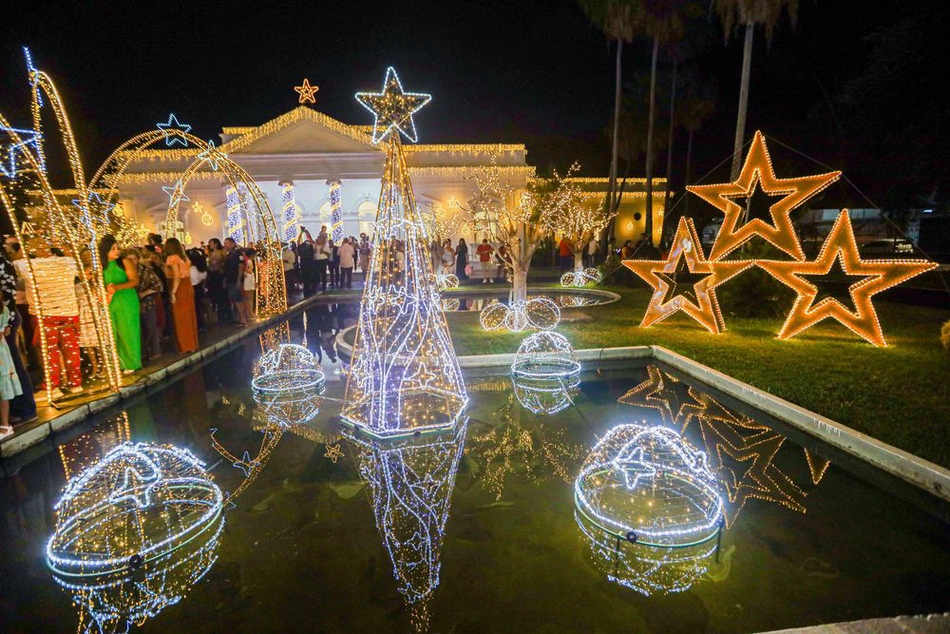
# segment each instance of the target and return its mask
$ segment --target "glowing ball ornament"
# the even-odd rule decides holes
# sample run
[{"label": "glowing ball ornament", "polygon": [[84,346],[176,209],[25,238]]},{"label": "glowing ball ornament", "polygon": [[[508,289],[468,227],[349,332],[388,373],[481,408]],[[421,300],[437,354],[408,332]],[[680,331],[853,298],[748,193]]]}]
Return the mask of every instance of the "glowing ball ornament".
[{"label": "glowing ball ornament", "polygon": [[529,411],[540,416],[553,415],[565,409],[573,404],[574,398],[579,391],[580,377],[576,375],[563,378],[529,378],[518,375],[512,375],[512,384],[515,396],[520,405]]},{"label": "glowing ball ornament", "polygon": [[601,271],[596,268],[592,267],[577,271],[570,271],[563,274],[560,279],[560,282],[563,287],[582,287],[595,285],[601,282],[603,278]]},{"label": "glowing ball ornament", "polygon": [[489,331],[499,330],[505,326],[505,322],[509,311],[508,306],[499,302],[492,302],[484,307],[479,315],[479,320],[481,325],[484,330]]},{"label": "glowing ball ornament", "polygon": [[497,302],[493,302],[485,306],[480,313],[479,319],[483,329],[489,331],[506,329],[510,332],[520,332],[530,327],[537,330],[553,330],[560,324],[560,310],[554,301],[546,297],[536,297],[525,301],[514,301],[507,305]]},{"label": "glowing ball ornament", "polygon": [[283,426],[287,426],[308,421],[318,414],[322,401],[322,396],[325,386],[325,375],[313,353],[301,345],[283,343],[261,356],[255,368],[255,375],[252,381],[252,391],[253,397],[267,419]]},{"label": "glowing ball ornament", "polygon": [[123,443],[108,453],[102,460],[69,482],[56,508],[58,515],[56,530],[47,543],[46,559],[57,583],[73,595],[74,603],[104,631],[123,631],[182,599],[193,584],[200,580],[216,560],[215,553],[224,524],[222,492],[207,476],[203,463],[188,451],[169,445]]},{"label": "glowing ball ornament", "polygon": [[586,459],[574,485],[575,517],[582,532],[589,541],[594,562],[612,580],[646,595],[686,590],[705,573],[716,551],[723,524],[723,502],[715,478],[708,465],[706,454],[693,447],[679,434],[667,428],[624,424],[611,429]]},{"label": "glowing ball ornament", "polygon": [[453,274],[439,274],[436,276],[437,286],[440,291],[450,289],[458,289],[460,284],[458,277]]},{"label": "glowing ball ornament", "polygon": [[573,348],[566,338],[558,333],[549,331],[541,331],[525,338],[519,347],[514,359],[511,369],[514,376],[530,379],[560,379],[579,375],[581,367]]}]

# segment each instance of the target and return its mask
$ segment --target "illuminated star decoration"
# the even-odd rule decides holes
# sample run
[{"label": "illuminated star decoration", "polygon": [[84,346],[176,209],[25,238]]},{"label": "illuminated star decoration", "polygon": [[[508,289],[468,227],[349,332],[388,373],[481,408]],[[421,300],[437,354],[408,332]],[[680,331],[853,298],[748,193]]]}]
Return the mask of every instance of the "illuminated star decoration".
[{"label": "illuminated star decoration", "polygon": [[162,190],[169,196],[170,205],[177,195],[179,201],[190,201],[190,198],[184,193],[181,180],[178,180],[174,186],[162,186]]},{"label": "illuminated star decoration", "polygon": [[412,116],[432,99],[430,94],[404,92],[401,82],[393,67],[387,67],[382,93],[361,92],[355,95],[357,100],[368,110],[373,113],[375,118],[372,137],[373,144],[378,143],[391,134],[395,128],[412,142],[417,142],[417,133]]},{"label": "illuminated star decoration", "polygon": [[643,447],[636,447],[630,455],[622,459],[619,456],[614,462],[616,467],[623,472],[624,482],[628,490],[636,490],[640,478],[655,478],[658,473],[657,469],[652,465],[645,461]]},{"label": "illuminated star decoration", "polygon": [[227,158],[227,154],[220,152],[216,149],[215,144],[212,140],[209,140],[206,149],[197,155],[197,159],[206,161],[211,168],[217,172],[219,168],[219,164],[221,160]]},{"label": "illuminated star decoration", "polygon": [[324,457],[328,458],[335,464],[344,455],[341,448],[339,444],[327,444],[326,447],[326,451]]},{"label": "illuminated star decoration", "polygon": [[[167,122],[165,123],[160,122],[156,124],[158,129],[162,131],[164,135],[166,146],[172,146],[179,142],[182,146],[187,147],[189,141],[182,135],[191,132],[192,126],[188,124],[184,124],[179,122],[175,114],[171,113]],[[178,131],[183,134],[174,134],[169,132],[173,130]]]},{"label": "illuminated star decoration", "polygon": [[7,133],[18,136],[20,140],[6,148],[6,157],[0,157],[0,173],[10,179],[15,178],[17,171],[17,153],[25,150],[20,148],[25,148],[31,145],[35,147],[36,139],[36,132],[32,130],[19,129],[10,127],[0,126],[0,132]]},{"label": "illuminated star decoration", "polygon": [[[101,222],[106,225],[109,220],[109,212],[116,208],[116,204],[103,200],[97,192],[89,192],[88,199],[90,216],[97,212],[101,213]],[[71,203],[83,212],[83,205],[79,199],[72,199]]]},{"label": "illuminated star decoration", "polygon": [[254,470],[259,467],[261,463],[256,459],[252,460],[249,451],[244,451],[242,459],[233,463],[234,467],[242,470],[246,477],[250,477]]},{"label": "illuminated star decoration", "polygon": [[117,505],[129,501],[137,508],[146,508],[150,503],[151,490],[160,478],[160,473],[157,466],[149,460],[145,462],[153,470],[148,476],[144,475],[136,468],[129,466],[125,468],[121,486],[109,496],[110,503]]},{"label": "illuminated star decoration", "polygon": [[[763,133],[757,130],[738,179],[732,183],[686,187],[688,191],[698,196],[725,214],[723,222],[710,253],[710,260],[718,260],[738,248],[754,236],[758,236],[796,260],[804,260],[805,256],[791,221],[790,212],[837,180],[842,175],[840,171],[795,178],[776,178]],[[785,196],[770,206],[771,224],[760,218],[746,217],[744,224],[740,222],[752,199],[759,191],[770,196]],[[734,199],[745,199],[745,208]]]},{"label": "illuminated star decoration", "polygon": [[[875,294],[937,267],[929,261],[904,259],[896,260],[861,260],[848,211],[843,209],[825,240],[817,259],[812,262],[757,261],[757,265],[794,290],[798,295],[778,335],[779,339],[787,339],[825,319],[834,319],[877,347],[887,345],[871,299]],[[847,276],[861,276],[860,280],[849,285],[848,290],[854,309],[844,305],[842,301],[832,296],[819,298],[819,288],[806,277],[825,275],[838,263]]]},{"label": "illuminated star decoration", "polygon": [[692,219],[683,217],[680,221],[668,257],[665,261],[641,260],[626,260],[622,263],[647,282],[655,290],[640,327],[647,327],[679,311],[684,312],[716,335],[725,328],[715,292],[715,288],[753,265],[754,261],[706,261]]},{"label": "illuminated star decoration", "polygon": [[304,78],[302,86],[295,86],[294,89],[299,95],[298,103],[302,104],[309,103],[315,103],[314,94],[319,90],[319,86],[311,86],[308,79]]}]

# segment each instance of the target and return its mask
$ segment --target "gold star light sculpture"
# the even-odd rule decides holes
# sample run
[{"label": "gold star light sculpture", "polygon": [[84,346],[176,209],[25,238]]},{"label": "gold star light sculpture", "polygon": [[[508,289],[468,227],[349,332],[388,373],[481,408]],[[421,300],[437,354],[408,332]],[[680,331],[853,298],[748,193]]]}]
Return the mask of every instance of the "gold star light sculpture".
[{"label": "gold star light sculpture", "polygon": [[379,143],[396,129],[413,142],[417,142],[417,134],[413,119],[413,115],[431,100],[431,95],[420,93],[408,93],[404,91],[398,76],[393,68],[388,66],[381,93],[360,92],[355,95],[360,104],[373,113],[375,118],[372,139],[374,143]]},{"label": "gold star light sculpture", "polygon": [[725,328],[715,292],[715,288],[753,265],[755,261],[712,261],[705,258],[693,221],[689,218],[681,218],[668,256],[665,261],[641,260],[626,260],[622,263],[648,283],[654,291],[640,327],[647,327],[681,310],[713,333],[718,334]]},{"label": "gold star light sculpture", "polygon": [[319,90],[319,86],[313,86],[309,83],[309,79],[305,78],[301,86],[295,86],[294,89],[299,95],[298,103],[303,104],[309,103],[314,104],[315,100],[314,94]]},{"label": "gold star light sculpture", "polygon": [[[834,319],[877,347],[887,345],[871,299],[876,294],[922,273],[937,268],[935,263],[922,260],[861,260],[848,211],[843,209],[828,235],[816,260],[811,262],[783,261],[758,261],[757,265],[794,290],[798,295],[778,336],[781,340],[789,338],[825,319]],[[834,297],[819,297],[819,287],[809,281],[807,277],[826,275],[837,264],[846,276],[862,278],[847,287],[853,309]]]},{"label": "gold star light sculpture", "polygon": [[[758,236],[797,260],[805,260],[804,255],[790,217],[792,211],[837,180],[842,175],[840,171],[795,178],[776,178],[763,133],[756,131],[739,178],[731,183],[696,186],[687,186],[687,190],[698,196],[725,214],[723,222],[709,256],[711,260],[718,260],[738,248],[754,236]],[[747,216],[748,203],[758,191],[771,196],[784,196],[769,207],[772,222]],[[745,200],[745,206],[740,205],[735,199]]]}]

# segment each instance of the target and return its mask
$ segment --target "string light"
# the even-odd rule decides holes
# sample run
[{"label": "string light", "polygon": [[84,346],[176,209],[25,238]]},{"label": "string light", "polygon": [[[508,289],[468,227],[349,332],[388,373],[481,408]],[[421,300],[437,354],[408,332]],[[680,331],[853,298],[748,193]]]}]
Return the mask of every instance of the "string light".
[{"label": "string light", "polygon": [[389,68],[382,95],[363,95],[362,103],[376,114],[377,122],[387,126],[382,136],[389,136],[370,263],[359,314],[351,367],[347,380],[342,416],[345,422],[372,436],[401,436],[447,428],[457,423],[468,400],[436,286],[426,229],[420,219],[399,137],[390,133],[395,128],[415,134],[410,115],[427,102],[404,92]]},{"label": "string light", "polygon": [[[872,300],[873,296],[924,272],[935,269],[938,264],[924,260],[863,260],[860,255],[852,227],[848,210],[842,210],[826,238],[816,260],[809,262],[758,260],[757,265],[797,293],[796,299],[778,335],[779,339],[787,339],[826,319],[833,319],[875,346],[887,346]],[[837,262],[845,274],[863,278],[848,286],[848,293],[854,305],[853,311],[833,296],[819,299],[819,287],[808,281],[807,277],[826,275]]]},{"label": "string light", "polygon": [[606,212],[603,205],[596,202],[592,203],[586,202],[578,182],[572,177],[580,168],[579,163],[573,163],[565,176],[561,177],[555,170],[549,187],[536,189],[530,196],[546,202],[547,212],[541,217],[548,232],[568,239],[575,247],[575,268],[581,272],[581,259],[582,247],[607,227],[617,212]]},{"label": "string light", "polygon": [[515,397],[522,407],[537,415],[544,416],[555,414],[574,404],[574,398],[579,391],[580,377],[576,374],[565,377],[539,378],[530,378],[517,374],[513,374],[511,379]]},{"label": "string light", "polygon": [[[804,260],[805,256],[790,218],[790,212],[836,181],[841,175],[840,171],[810,176],[780,179],[776,177],[764,136],[760,131],[756,131],[742,169],[736,181],[724,184],[693,186],[687,186],[688,191],[698,196],[725,214],[723,221],[709,256],[710,260],[719,260],[739,247],[755,235],[797,260]],[[731,199],[744,197],[749,202],[758,188],[767,195],[780,195],[785,196],[770,206],[771,224],[759,218],[746,218],[746,223],[739,224],[748,211]]]},{"label": "string light", "polygon": [[[618,402],[659,412],[662,424],[677,428],[684,436],[692,427],[698,427],[709,462],[709,468],[716,476],[727,495],[729,503],[724,508],[726,527],[732,526],[747,501],[753,499],[776,503],[796,512],[805,513],[805,493],[801,486],[776,466],[775,459],[786,439],[768,427],[733,411],[706,394],[681,382],[675,377],[654,366],[647,366],[648,378],[622,396]],[[806,450],[813,482],[817,484],[823,474],[822,465],[816,460],[813,466]]]},{"label": "string light", "polygon": [[300,216],[295,197],[295,185],[291,182],[281,182],[282,192],[282,211],[284,226],[284,240],[289,242],[294,240],[298,233],[298,224]]},{"label": "string light", "polygon": [[311,86],[308,78],[304,78],[303,82],[301,86],[295,86],[294,89],[299,95],[298,102],[300,104],[304,104],[308,103],[315,104],[315,93],[319,90],[319,86]]},{"label": "string light", "polygon": [[331,228],[331,236],[335,245],[340,245],[345,237],[343,227],[341,193],[341,184],[339,180],[328,180],[329,192]]},{"label": "string light", "polygon": [[268,420],[286,427],[311,420],[319,413],[325,382],[325,375],[312,352],[301,345],[283,343],[262,355],[256,364],[252,386],[253,397]]},{"label": "string light", "polygon": [[684,217],[680,220],[667,260],[624,260],[623,264],[649,284],[654,291],[640,327],[647,327],[681,310],[715,334],[719,334],[725,327],[715,292],[716,287],[752,266],[755,261],[720,261],[706,260],[692,219]]},{"label": "string light", "polygon": [[397,130],[413,143],[418,140],[413,115],[431,100],[431,95],[420,93],[408,93],[404,91],[400,80],[393,67],[388,66],[381,93],[360,92],[355,95],[358,102],[374,115],[372,138],[374,144],[378,143],[392,134],[393,130]]},{"label": "string light", "polygon": [[208,140],[206,149],[199,153],[196,157],[197,160],[205,161],[211,168],[212,170],[217,171],[219,170],[220,161],[227,158],[227,154],[218,151],[213,140]]},{"label": "string light", "polygon": [[227,186],[226,191],[227,219],[228,226],[227,230],[228,236],[238,244],[245,245],[245,239],[244,230],[245,222],[241,213],[241,206],[238,191],[235,186]]},{"label": "string light", "polygon": [[182,133],[191,133],[192,125],[180,123],[175,114],[170,112],[168,121],[164,123],[160,122],[156,124],[157,128],[163,133],[166,145],[170,147],[178,143],[187,148],[188,142],[187,138],[182,134],[175,134],[174,131],[179,131]]},{"label": "string light", "polygon": [[564,336],[558,333],[549,331],[541,331],[528,336],[522,342],[515,356],[510,370],[514,376],[531,379],[558,379],[571,377],[579,374],[581,367],[572,346]]},{"label": "string light", "polygon": [[463,452],[467,421],[463,421],[452,434],[445,433],[395,442],[383,441],[367,441],[355,435],[349,435],[355,450],[360,476],[369,485],[376,523],[391,562],[398,589],[409,607],[413,624],[418,631],[426,631],[430,617],[429,602],[440,581],[440,555],[460,458]]},{"label": "string light", "polygon": [[613,428],[597,444],[584,463],[574,485],[575,517],[582,532],[589,541],[594,562],[611,580],[646,595],[687,590],[706,572],[723,524],[723,501],[705,454],[692,446],[679,434],[667,428],[624,424]]},{"label": "string light", "polygon": [[570,271],[566,272],[561,276],[560,281],[561,286],[566,287],[584,287],[599,284],[603,278],[601,271],[599,269],[591,267],[580,271]]},{"label": "string light", "polygon": [[496,301],[488,304],[480,311],[479,320],[483,329],[487,331],[493,331],[505,329],[511,332],[520,332],[529,327],[541,330],[553,330],[559,325],[561,316],[559,307],[554,301],[546,297],[535,297],[524,301],[513,301],[506,305]]}]

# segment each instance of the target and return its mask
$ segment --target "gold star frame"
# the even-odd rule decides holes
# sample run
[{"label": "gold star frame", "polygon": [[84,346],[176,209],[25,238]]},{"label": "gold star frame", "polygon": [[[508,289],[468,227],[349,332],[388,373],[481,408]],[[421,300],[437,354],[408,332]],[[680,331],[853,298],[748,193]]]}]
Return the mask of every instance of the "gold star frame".
[{"label": "gold star frame", "polygon": [[683,217],[680,221],[667,260],[626,260],[622,263],[649,284],[654,291],[640,327],[647,327],[681,310],[716,335],[725,329],[715,292],[715,288],[753,265],[755,261],[707,261],[704,254],[692,219]]}]

